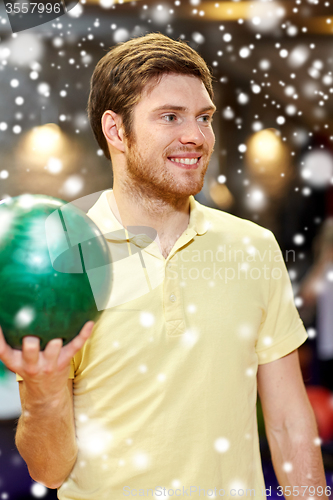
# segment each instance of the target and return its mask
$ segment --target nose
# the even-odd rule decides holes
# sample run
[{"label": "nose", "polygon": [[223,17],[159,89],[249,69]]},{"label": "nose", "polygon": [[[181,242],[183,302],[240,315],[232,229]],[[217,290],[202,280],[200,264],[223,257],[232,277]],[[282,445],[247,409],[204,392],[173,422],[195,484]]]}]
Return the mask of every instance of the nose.
[{"label": "nose", "polygon": [[182,144],[194,144],[198,146],[202,145],[205,141],[205,136],[198,123],[196,119],[191,120],[186,120],[181,130],[180,139],[179,139]]}]

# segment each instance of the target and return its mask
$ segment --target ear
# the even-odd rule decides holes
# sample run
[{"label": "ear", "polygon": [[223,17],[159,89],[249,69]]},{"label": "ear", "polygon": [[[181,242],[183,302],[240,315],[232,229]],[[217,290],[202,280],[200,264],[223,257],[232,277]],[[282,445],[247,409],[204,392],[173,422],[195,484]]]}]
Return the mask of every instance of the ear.
[{"label": "ear", "polygon": [[114,148],[121,152],[125,152],[124,135],[123,127],[121,117],[117,114],[110,110],[104,112],[102,117],[101,122],[103,133],[109,145]]}]

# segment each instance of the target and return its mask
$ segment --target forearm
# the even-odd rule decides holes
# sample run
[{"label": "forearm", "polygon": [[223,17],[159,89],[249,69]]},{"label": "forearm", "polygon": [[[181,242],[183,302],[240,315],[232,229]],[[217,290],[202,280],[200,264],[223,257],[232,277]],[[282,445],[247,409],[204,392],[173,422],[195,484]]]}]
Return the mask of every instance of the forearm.
[{"label": "forearm", "polygon": [[[300,421],[292,425],[286,424],[281,430],[268,430],[268,438],[275,472],[279,483],[282,488],[283,493],[287,492],[286,498],[310,498],[314,500],[321,498],[325,498],[325,491],[326,483],[320,445],[320,441],[318,437],[316,425],[313,414],[309,413],[306,420]],[[289,491],[284,488],[290,486],[291,495],[289,497]]]},{"label": "forearm", "polygon": [[18,424],[16,435],[16,445],[22,457],[27,464],[31,477],[36,481],[42,483],[50,488],[56,488],[60,486],[69,474],[72,469],[76,459],[77,451],[72,401],[67,386],[64,391],[55,398],[49,401],[37,401],[25,391],[25,403]]}]

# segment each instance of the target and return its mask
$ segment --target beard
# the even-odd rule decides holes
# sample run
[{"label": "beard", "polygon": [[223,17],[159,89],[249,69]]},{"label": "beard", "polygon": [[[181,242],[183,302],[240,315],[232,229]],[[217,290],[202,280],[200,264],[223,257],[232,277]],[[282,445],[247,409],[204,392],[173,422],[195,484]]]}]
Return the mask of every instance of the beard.
[{"label": "beard", "polygon": [[127,191],[130,190],[133,196],[152,201],[158,200],[175,206],[185,199],[200,192],[204,183],[204,179],[209,163],[210,158],[213,151],[209,152],[205,149],[201,148],[195,151],[201,156],[200,161],[201,165],[195,170],[185,170],[175,165],[174,170],[171,165],[168,167],[168,157],[173,154],[189,152],[189,148],[183,147],[176,151],[166,150],[161,159],[155,159],[148,149],[142,152],[138,148],[134,139],[130,138],[127,143],[127,149],[126,160],[127,162],[126,175],[123,181]]}]

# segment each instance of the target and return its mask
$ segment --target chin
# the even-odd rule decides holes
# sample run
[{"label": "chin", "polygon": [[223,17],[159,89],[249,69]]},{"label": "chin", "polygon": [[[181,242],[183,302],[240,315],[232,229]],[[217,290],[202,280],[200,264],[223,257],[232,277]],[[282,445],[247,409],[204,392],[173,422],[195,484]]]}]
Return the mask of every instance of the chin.
[{"label": "chin", "polygon": [[198,194],[202,189],[204,183],[202,182],[199,182],[195,183],[189,183],[186,185],[180,185],[176,186],[174,190],[172,190],[174,195],[177,195],[181,197],[189,197],[189,196]]}]

